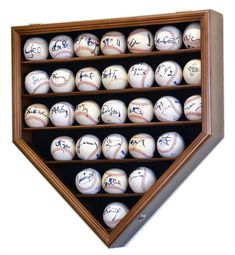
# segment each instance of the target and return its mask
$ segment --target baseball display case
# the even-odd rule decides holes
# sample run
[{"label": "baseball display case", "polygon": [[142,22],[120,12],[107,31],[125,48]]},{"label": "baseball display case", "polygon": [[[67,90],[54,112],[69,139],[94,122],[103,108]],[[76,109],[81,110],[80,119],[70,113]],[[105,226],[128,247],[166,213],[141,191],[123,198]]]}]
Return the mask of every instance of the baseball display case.
[{"label": "baseball display case", "polygon": [[[218,143],[223,137],[223,20],[222,15],[212,10],[198,11],[125,18],[12,27],[13,142],[108,247],[119,247],[125,245]],[[81,84],[82,79],[96,79],[95,85],[87,80]],[[191,35],[185,32],[190,25],[193,31]],[[62,115],[69,120],[64,122],[59,119]],[[67,72],[69,73],[69,83],[65,83]],[[117,78],[117,70],[123,73],[121,77]],[[147,38],[146,48],[141,42]],[[111,77],[115,82],[104,82]],[[93,49],[86,52],[86,47]],[[117,145],[119,149],[111,149]],[[56,83],[62,78],[61,84]]]}]

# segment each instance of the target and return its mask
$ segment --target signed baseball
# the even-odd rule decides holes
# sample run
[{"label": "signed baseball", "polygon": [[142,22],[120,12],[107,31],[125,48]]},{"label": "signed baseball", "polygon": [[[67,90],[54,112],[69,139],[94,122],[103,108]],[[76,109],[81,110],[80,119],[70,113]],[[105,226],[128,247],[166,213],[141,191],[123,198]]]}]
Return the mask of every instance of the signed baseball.
[{"label": "signed baseball", "polygon": [[79,91],[95,91],[99,89],[101,85],[101,77],[100,72],[95,68],[91,67],[87,67],[82,69],[81,69],[77,72],[76,77],[76,85]]},{"label": "signed baseball", "polygon": [[126,190],[128,186],[127,174],[122,170],[117,168],[113,168],[105,172],[102,178],[102,186],[105,192],[112,194],[117,194],[124,193]]},{"label": "signed baseball", "polygon": [[182,47],[182,36],[181,31],[177,28],[173,26],[164,26],[157,31],[155,35],[155,46],[157,49],[158,50],[176,50]]},{"label": "signed baseball", "polygon": [[99,105],[96,102],[89,100],[81,103],[76,107],[75,112],[75,118],[77,122],[81,125],[95,125],[99,123],[100,119],[100,109]]},{"label": "signed baseball", "polygon": [[201,37],[200,23],[192,23],[188,25],[184,31],[183,36],[183,41],[186,47],[189,48],[200,48],[200,35]]},{"label": "signed baseball", "polygon": [[112,159],[121,159],[125,158],[128,152],[128,145],[127,141],[125,137],[119,134],[110,134],[112,135],[108,135],[103,141],[102,146],[102,151],[105,158]]},{"label": "signed baseball", "polygon": [[85,33],[80,35],[76,38],[74,45],[74,51],[76,55],[81,57],[86,56],[95,56],[99,54],[99,49],[100,51],[99,44],[99,39],[93,34],[89,33]]},{"label": "signed baseball", "polygon": [[182,79],[182,70],[179,64],[173,61],[165,61],[163,62],[157,66],[155,73],[155,79],[158,85],[161,86],[175,86],[181,83]]},{"label": "signed baseball", "polygon": [[150,169],[146,167],[139,167],[136,169],[130,174],[129,179],[129,185],[133,192],[138,193],[144,193],[149,190],[151,186],[155,183],[156,179],[156,177],[153,171]]},{"label": "signed baseball", "polygon": [[95,160],[99,158],[101,153],[101,144],[100,140],[96,136],[89,134],[88,134],[81,137],[80,138],[77,142],[76,145],[76,152],[78,157],[83,160]]},{"label": "signed baseball", "polygon": [[111,31],[104,34],[101,40],[100,45],[102,53],[106,55],[112,55],[121,54],[125,53],[126,49],[126,39],[124,34],[120,32],[116,31]]},{"label": "signed baseball", "polygon": [[150,135],[145,133],[139,133],[141,134],[137,134],[132,137],[129,142],[129,151],[133,158],[151,158],[154,156],[155,148],[155,142],[154,138]]},{"label": "signed baseball", "polygon": [[75,86],[75,81],[74,77],[73,72],[68,69],[62,68],[60,69],[58,69],[53,72],[50,77],[50,86],[53,92],[58,93],[67,92],[71,92],[74,90]]},{"label": "signed baseball", "polygon": [[151,101],[149,99],[145,98],[136,98],[130,102],[127,111],[129,120],[133,122],[151,122],[152,119],[154,114],[153,109],[153,105]]},{"label": "signed baseball", "polygon": [[180,101],[176,98],[172,96],[163,96],[165,97],[161,97],[155,104],[154,107],[154,111],[156,118],[160,121],[177,121],[182,115],[182,107]]},{"label": "signed baseball", "polygon": [[86,168],[81,171],[76,175],[75,182],[76,187],[80,193],[85,194],[95,194],[99,192],[101,188],[101,177],[98,171],[92,168]]},{"label": "signed baseball", "polygon": [[51,153],[52,157],[56,160],[72,160],[75,156],[75,144],[74,140],[70,137],[66,136],[60,136],[53,140],[51,144]]},{"label": "signed baseball", "polygon": [[193,59],[186,63],[186,64],[183,70],[183,74],[184,80],[185,80],[187,84],[200,84],[201,82],[201,60],[197,59]]},{"label": "signed baseball", "polygon": [[124,89],[128,84],[128,78],[127,73],[125,69],[122,65],[114,65],[107,67],[102,73],[102,82],[105,88],[111,90],[120,89]]},{"label": "signed baseball", "polygon": [[101,117],[104,123],[108,123],[117,124],[124,123],[126,119],[127,115],[127,111],[125,103],[123,101],[115,99],[116,100],[111,100],[107,101],[102,105],[101,112]]},{"label": "signed baseball", "polygon": [[129,210],[127,206],[122,203],[117,202],[113,202],[113,203],[108,204],[104,210],[103,215],[103,220],[106,225],[110,228],[112,229],[116,227],[118,224],[125,216],[128,212]]},{"label": "signed baseball", "polygon": [[36,70],[27,74],[25,78],[25,88],[29,94],[41,94],[48,93],[50,89],[49,77],[47,73],[44,71],[40,70]]},{"label": "signed baseball", "polygon": [[25,112],[24,116],[26,125],[33,128],[36,127],[45,127],[48,125],[49,121],[49,110],[45,105],[41,104],[33,104],[29,106],[28,107]]},{"label": "signed baseball", "polygon": [[70,103],[66,102],[58,102],[51,107],[50,112],[50,119],[54,126],[70,126],[73,124],[74,120],[74,108]]},{"label": "signed baseball", "polygon": [[49,53],[48,52],[48,45],[47,41],[42,38],[38,37],[32,37],[25,42],[23,50],[24,54],[26,60],[40,60],[47,59]]},{"label": "signed baseball", "polygon": [[130,52],[135,53],[140,53],[151,52],[153,48],[154,44],[154,39],[152,34],[149,30],[142,28],[138,29],[137,29],[130,33],[127,39],[127,45]]},{"label": "signed baseball", "polygon": [[175,132],[168,132],[163,134],[158,138],[157,143],[157,149],[160,155],[165,158],[177,157],[178,156],[182,153],[185,147],[185,145],[184,141],[182,137],[179,133]]},{"label": "signed baseball", "polygon": [[49,51],[52,58],[69,58],[73,56],[74,54],[74,49],[73,42],[72,38],[66,35],[59,35],[53,38],[52,38],[49,44]]},{"label": "signed baseball", "polygon": [[187,119],[190,120],[201,120],[201,107],[202,109],[201,96],[199,95],[193,95],[186,100],[184,104],[184,113]]},{"label": "signed baseball", "polygon": [[128,80],[131,87],[136,88],[143,88],[150,87],[153,85],[154,79],[154,72],[151,66],[146,63],[139,63],[137,64],[136,64],[131,67],[130,68],[128,72]]}]

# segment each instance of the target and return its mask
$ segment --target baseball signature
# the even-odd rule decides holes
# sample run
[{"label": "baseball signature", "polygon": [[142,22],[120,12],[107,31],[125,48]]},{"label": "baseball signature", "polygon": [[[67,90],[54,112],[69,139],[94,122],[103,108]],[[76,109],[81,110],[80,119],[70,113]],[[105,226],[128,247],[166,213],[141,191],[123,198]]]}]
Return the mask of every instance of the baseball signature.
[{"label": "baseball signature", "polygon": [[117,179],[112,177],[113,176],[108,175],[104,180],[104,187],[113,186],[117,186],[115,185],[121,186],[121,184],[120,180]]},{"label": "baseball signature", "polygon": [[117,78],[117,74],[118,70],[116,69],[108,68],[107,70],[106,68],[102,74],[103,78],[106,79],[112,79],[116,80]]},{"label": "baseball signature", "polygon": [[188,42],[189,44],[190,42],[190,46],[193,47],[198,47],[200,44],[200,39],[193,37],[195,36],[189,35],[185,35],[183,39],[183,40]]},{"label": "baseball signature", "polygon": [[159,140],[160,145],[165,145],[170,146],[170,141],[171,143],[172,137],[169,135],[165,135],[167,136],[162,136]]},{"label": "baseball signature", "polygon": [[43,77],[37,78],[36,76],[32,76],[33,85],[35,85],[42,82],[46,81],[47,79]]},{"label": "baseball signature", "polygon": [[63,150],[69,149],[70,148],[69,144],[68,146],[64,140],[59,140],[55,142],[55,146],[58,147],[59,147]]},{"label": "baseball signature", "polygon": [[161,64],[157,67],[156,72],[156,74],[160,76],[161,77],[167,76],[171,76],[173,75],[173,71],[171,66],[166,66],[165,64]]},{"label": "baseball signature", "polygon": [[121,208],[117,208],[107,207],[104,212],[105,214],[114,213],[114,215],[112,219],[110,220],[113,221],[116,219],[116,218],[118,214],[121,210]]},{"label": "baseball signature", "polygon": [[139,42],[135,39],[134,38],[130,41],[129,41],[128,45],[130,46],[128,47],[132,47],[131,48],[141,43]]},{"label": "baseball signature", "polygon": [[120,47],[121,45],[121,40],[117,38],[113,39],[115,38],[111,38],[107,37],[102,41],[105,47],[106,46],[115,46],[116,45]]},{"label": "baseball signature", "polygon": [[132,139],[130,141],[130,145],[135,146],[140,145],[144,147],[145,147],[145,139],[143,138],[138,140]]},{"label": "baseball signature", "polygon": [[35,114],[44,115],[42,116],[48,117],[48,115],[49,114],[45,113],[45,111],[38,109],[29,107],[26,111],[25,114],[26,117],[28,114]]},{"label": "baseball signature", "polygon": [[146,69],[141,67],[134,66],[131,68],[131,72],[132,72],[134,76],[141,76],[146,74]]},{"label": "baseball signature", "polygon": [[[188,110],[192,108],[193,107],[197,106],[197,104],[195,103],[191,103],[191,104],[183,109]],[[202,104],[201,106],[201,102],[198,107],[196,107],[195,111],[197,111],[201,110]]]},{"label": "baseball signature", "polygon": [[162,43],[165,44],[173,44],[178,45],[180,42],[181,37],[180,36],[175,38],[173,37],[166,36],[162,38],[158,38],[158,39],[154,41],[158,44]]},{"label": "baseball signature", "polygon": [[51,76],[52,79],[55,80],[61,79],[65,81],[64,82],[67,80],[66,77],[62,76],[59,76],[58,73],[53,73]]},{"label": "baseball signature", "polygon": [[139,177],[142,178],[144,177],[144,175],[142,171],[139,171],[135,173],[135,175],[130,176],[130,181],[134,179],[139,178]]},{"label": "baseball signature", "polygon": [[84,78],[89,78],[87,79],[93,80],[94,76],[94,73],[92,72],[88,73],[83,71],[80,71],[79,78],[80,81],[83,81]]},{"label": "baseball signature", "polygon": [[97,148],[98,148],[98,146],[97,142],[93,142],[87,141],[82,138],[81,138],[78,143],[77,148],[77,152],[80,153],[81,149],[81,147],[85,145],[94,146]]},{"label": "baseball signature", "polygon": [[66,115],[63,117],[67,118],[69,115],[69,111],[67,108],[66,110],[67,106],[63,105],[60,106],[53,106],[51,109],[51,114],[62,114]]},{"label": "baseball signature", "polygon": [[52,51],[59,51],[63,49],[70,49],[69,43],[65,40],[57,40],[52,47]]},{"label": "baseball signature", "polygon": [[92,38],[86,36],[82,36],[74,43],[77,44],[80,46],[83,42],[87,43],[85,44],[92,49],[91,53],[94,53],[99,45],[99,43],[98,42],[93,40]]},{"label": "baseball signature", "polygon": [[104,104],[101,110],[101,114],[109,114],[111,116],[116,115],[117,117],[121,117],[121,112],[112,107],[110,107],[106,104]]},{"label": "baseball signature", "polygon": [[132,108],[131,106],[129,112],[132,113],[133,113],[143,116],[144,114],[143,110],[141,110],[141,108],[137,106],[133,106]]},{"label": "baseball signature", "polygon": [[84,105],[86,104],[82,103],[78,105],[76,110],[86,113],[87,118],[88,116],[88,108]]},{"label": "baseball signature", "polygon": [[120,146],[121,144],[121,143],[120,139],[112,139],[108,137],[105,142],[105,146],[109,148],[106,150],[109,150],[113,147]]},{"label": "baseball signature", "polygon": [[79,179],[79,183],[83,183],[84,184],[88,183],[92,181],[94,177],[94,173],[92,172],[88,173],[83,173],[83,176]]},{"label": "baseball signature", "polygon": [[40,46],[34,46],[34,44],[29,42],[29,44],[28,42],[25,48],[25,53],[26,53],[28,58],[33,58],[35,54],[41,54],[41,50],[42,51]]},{"label": "baseball signature", "polygon": [[196,72],[197,73],[200,72],[200,69],[198,68],[196,63],[194,64],[193,64],[187,68],[190,74],[190,76],[194,76]]}]

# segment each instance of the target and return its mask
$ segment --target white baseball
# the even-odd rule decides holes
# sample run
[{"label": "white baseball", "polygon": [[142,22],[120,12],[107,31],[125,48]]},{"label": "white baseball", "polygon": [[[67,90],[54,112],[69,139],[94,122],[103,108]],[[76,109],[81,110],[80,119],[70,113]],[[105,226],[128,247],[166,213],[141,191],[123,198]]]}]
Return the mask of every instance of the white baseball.
[{"label": "white baseball", "polygon": [[124,102],[120,100],[109,100],[104,103],[101,108],[101,117],[103,122],[106,123],[111,123],[113,124],[118,123],[116,124],[124,123],[126,119],[127,115],[127,111],[126,106]]},{"label": "white baseball", "polygon": [[114,65],[107,67],[102,73],[102,82],[105,88],[111,90],[119,89],[123,89],[127,87],[128,83],[128,77],[127,73],[125,69],[122,65]]},{"label": "white baseball", "polygon": [[136,88],[141,88],[150,87],[153,85],[154,79],[154,72],[151,66],[146,63],[139,63],[137,64],[136,64],[131,67],[130,68],[128,72],[128,80],[131,87]]},{"label": "white baseball", "polygon": [[105,158],[112,159],[121,159],[125,158],[128,152],[128,145],[127,141],[125,137],[119,134],[110,134],[112,135],[108,135],[103,141],[102,146],[102,151]]},{"label": "white baseball", "polygon": [[24,115],[25,121],[28,127],[45,127],[48,125],[49,121],[49,110],[45,105],[41,104],[33,104],[29,106],[28,106],[26,110]]},{"label": "white baseball", "polygon": [[129,185],[133,192],[138,193],[144,193],[149,190],[151,186],[155,183],[156,179],[156,177],[153,171],[150,169],[146,167],[139,167],[136,169],[130,174],[129,179]]},{"label": "white baseball", "polygon": [[141,134],[137,134],[132,137],[129,142],[129,151],[133,158],[151,158],[154,156],[155,148],[155,142],[154,138],[150,135],[145,133],[139,133]]},{"label": "white baseball", "polygon": [[95,102],[90,100],[88,100],[81,103],[76,107],[75,112],[75,118],[77,122],[81,125],[95,125],[99,123],[100,119],[100,109],[99,105]]},{"label": "white baseball", "polygon": [[72,38],[66,35],[58,35],[51,39],[51,40],[49,44],[49,52],[52,58],[69,58],[73,56],[74,54],[74,49],[73,42]]},{"label": "white baseball", "polygon": [[100,140],[96,136],[89,134],[88,134],[81,137],[80,138],[77,142],[76,145],[76,152],[78,157],[83,160],[95,160],[99,158],[101,153],[101,144]]},{"label": "white baseball", "polygon": [[149,99],[145,98],[136,98],[130,102],[127,111],[129,120],[133,122],[151,122],[151,121],[153,118],[154,113],[153,110],[153,105],[151,101]]},{"label": "white baseball", "polygon": [[190,120],[201,120],[201,110],[202,106],[201,97],[200,95],[193,95],[186,100],[184,104],[184,113],[187,119]]},{"label": "white baseball", "polygon": [[157,143],[157,149],[160,155],[165,158],[177,157],[178,156],[184,151],[185,145],[184,141],[182,137],[179,133],[175,132],[168,132],[163,134],[158,138]]},{"label": "white baseball", "polygon": [[180,102],[177,98],[170,96],[166,96],[162,97],[155,103],[154,108],[154,112],[157,119],[161,121],[175,121],[179,120],[182,115],[182,107]]},{"label": "white baseball", "polygon": [[116,227],[118,224],[125,216],[128,212],[129,210],[127,206],[122,203],[117,202],[113,202],[113,203],[108,204],[104,210],[103,215],[103,220],[106,225],[110,228],[112,229]]},{"label": "white baseball", "polygon": [[23,51],[24,53],[25,59],[30,60],[40,60],[47,59],[48,55],[48,45],[47,41],[42,38],[38,37],[32,37],[25,42]]},{"label": "white baseball", "polygon": [[76,175],[75,182],[76,187],[80,193],[85,194],[95,194],[99,192],[101,188],[101,177],[98,171],[92,168],[86,168],[81,171]]},{"label": "white baseball", "polygon": [[176,50],[182,47],[182,36],[181,31],[177,28],[173,26],[164,26],[157,31],[155,35],[155,46],[157,49],[158,50]]},{"label": "white baseball", "polygon": [[70,103],[66,102],[58,102],[51,107],[50,112],[50,119],[54,126],[70,126],[73,124],[75,115],[74,112],[74,108]]},{"label": "white baseball", "polygon": [[124,34],[120,32],[116,31],[111,31],[106,33],[105,33],[101,39],[100,44],[101,50],[103,54],[108,55],[112,55],[121,54],[125,53],[126,49],[126,39]]},{"label": "white baseball", "polygon": [[201,83],[201,60],[197,59],[193,59],[186,63],[186,64],[183,70],[183,74],[184,80],[185,80],[187,84],[196,84],[196,85]]},{"label": "white baseball", "polygon": [[75,144],[74,140],[70,137],[66,136],[61,136],[54,139],[51,144],[51,153],[52,157],[56,160],[72,160],[75,156]]},{"label": "white baseball", "polygon": [[73,72],[68,69],[62,68],[60,69],[58,69],[53,72],[50,77],[50,86],[53,92],[58,93],[67,92],[71,92],[74,90],[75,86],[75,81],[74,77]]},{"label": "white baseball", "polygon": [[27,74],[25,78],[25,88],[29,94],[41,94],[48,93],[50,89],[49,77],[47,73],[44,71],[40,70],[36,70]]},{"label": "white baseball", "polygon": [[95,91],[99,89],[101,85],[101,76],[99,72],[96,68],[91,67],[87,67],[79,70],[76,75],[76,85],[79,91]]},{"label": "white baseball", "polygon": [[93,34],[89,33],[85,33],[80,35],[76,38],[74,45],[74,51],[76,55],[81,57],[84,56],[94,56],[99,54],[99,49],[100,51],[99,44],[99,39]]},{"label": "white baseball", "polygon": [[181,83],[182,79],[182,70],[179,64],[173,61],[165,61],[163,62],[157,66],[155,73],[155,79],[158,85],[161,86],[175,86]]},{"label": "white baseball", "polygon": [[113,168],[105,172],[102,178],[102,186],[105,192],[112,194],[117,194],[124,193],[126,190],[128,186],[127,174],[122,170],[117,168]]},{"label": "white baseball", "polygon": [[152,34],[149,30],[142,28],[138,29],[137,29],[130,33],[130,34],[127,39],[127,45],[130,52],[135,53],[140,53],[151,52],[153,48],[154,44],[154,39]]},{"label": "white baseball", "polygon": [[183,41],[186,47],[189,48],[200,48],[200,40],[201,34],[200,23],[190,23],[185,29],[183,35]]}]

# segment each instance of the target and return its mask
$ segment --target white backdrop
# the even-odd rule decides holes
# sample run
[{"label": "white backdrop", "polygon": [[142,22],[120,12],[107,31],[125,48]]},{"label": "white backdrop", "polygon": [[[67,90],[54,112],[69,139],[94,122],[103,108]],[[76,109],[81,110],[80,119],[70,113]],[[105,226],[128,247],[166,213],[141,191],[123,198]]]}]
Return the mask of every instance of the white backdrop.
[{"label": "white backdrop", "polygon": [[[157,254],[215,254],[235,254],[234,240],[235,232],[235,217],[234,201],[235,187],[234,183],[235,171],[232,161],[234,157],[234,150],[232,144],[235,140],[233,131],[234,115],[233,111],[234,79],[234,60],[232,59],[235,40],[234,31],[234,9],[227,7],[225,1],[193,1],[173,0],[117,1],[78,1],[74,0],[60,1],[36,1],[28,0],[14,1],[8,0],[1,6],[0,25],[0,105],[1,113],[0,154],[1,161],[0,176],[0,255],[77,254],[84,252],[91,254],[144,254],[148,251]],[[11,142],[11,40],[10,27],[14,25],[26,25],[30,23],[43,23],[73,21],[165,13],[186,10],[196,10],[209,8],[224,13],[225,55],[225,124],[226,137],[222,142],[183,184],[125,248],[108,250],[104,245],[59,195],[45,180]]]}]

